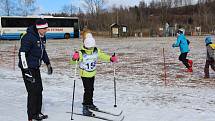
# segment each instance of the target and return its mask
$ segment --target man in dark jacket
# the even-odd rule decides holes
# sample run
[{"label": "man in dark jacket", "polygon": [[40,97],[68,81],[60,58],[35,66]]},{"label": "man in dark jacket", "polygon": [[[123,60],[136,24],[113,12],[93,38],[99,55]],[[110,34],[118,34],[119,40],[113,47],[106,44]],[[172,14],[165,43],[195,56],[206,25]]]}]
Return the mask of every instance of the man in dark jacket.
[{"label": "man in dark jacket", "polygon": [[48,118],[48,115],[44,115],[41,113],[42,103],[42,92],[43,88],[42,83],[40,71],[41,62],[43,61],[47,66],[48,70],[48,74],[52,74],[52,69],[49,58],[46,51],[45,47],[46,41],[45,33],[47,32],[48,24],[46,20],[44,19],[39,19],[35,22],[36,24],[31,26],[27,28],[27,32],[21,39],[21,45],[19,51],[19,66],[21,69],[23,78],[28,94],[27,102],[27,106],[28,120],[31,121],[40,121],[40,120]]}]

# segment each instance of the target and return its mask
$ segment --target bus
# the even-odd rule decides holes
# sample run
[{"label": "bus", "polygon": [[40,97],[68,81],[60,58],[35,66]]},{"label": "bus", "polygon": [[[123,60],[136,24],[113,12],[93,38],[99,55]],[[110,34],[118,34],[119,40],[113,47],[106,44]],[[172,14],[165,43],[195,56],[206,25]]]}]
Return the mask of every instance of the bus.
[{"label": "bus", "polygon": [[26,29],[31,25],[33,25],[38,18],[43,18],[47,20],[48,22],[49,27],[47,32],[46,35],[47,39],[63,38],[67,39],[72,38],[79,38],[80,36],[79,21],[78,17],[61,17],[45,16],[41,17],[33,16],[0,16],[0,39],[3,40],[14,40],[19,39],[23,36],[22,35],[26,33]]}]

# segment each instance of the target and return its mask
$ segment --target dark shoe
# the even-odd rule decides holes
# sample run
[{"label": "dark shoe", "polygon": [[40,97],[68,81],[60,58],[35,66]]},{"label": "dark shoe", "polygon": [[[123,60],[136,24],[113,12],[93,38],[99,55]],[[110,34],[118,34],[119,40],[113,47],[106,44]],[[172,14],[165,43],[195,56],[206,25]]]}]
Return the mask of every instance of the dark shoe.
[{"label": "dark shoe", "polygon": [[48,117],[48,115],[45,115],[41,113],[40,112],[39,117],[41,117],[43,119],[47,119]]},{"label": "dark shoe", "polygon": [[88,105],[89,109],[96,111],[100,109],[97,108],[97,105],[96,107],[93,103],[92,105]]},{"label": "dark shoe", "polygon": [[208,76],[204,76],[204,80],[205,79],[211,78]]},{"label": "dark shoe", "polygon": [[32,121],[42,121],[43,118],[41,117],[38,116],[40,115],[35,115],[34,117],[33,115]]},{"label": "dark shoe", "polygon": [[28,120],[31,121],[43,121],[41,120],[31,119],[33,120]]},{"label": "dark shoe", "polygon": [[90,110],[89,112],[89,107],[87,106],[83,106],[83,111],[82,112],[84,116],[93,116],[93,114]]}]

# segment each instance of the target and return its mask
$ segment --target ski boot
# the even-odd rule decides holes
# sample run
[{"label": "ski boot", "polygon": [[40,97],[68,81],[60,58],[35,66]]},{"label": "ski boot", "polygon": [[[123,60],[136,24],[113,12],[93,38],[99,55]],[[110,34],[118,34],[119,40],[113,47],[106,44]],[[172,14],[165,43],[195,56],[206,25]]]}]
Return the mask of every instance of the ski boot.
[{"label": "ski boot", "polygon": [[40,113],[38,117],[41,117],[43,119],[47,119],[48,117],[48,115],[44,115],[43,113]]},{"label": "ski boot", "polygon": [[204,79],[207,79],[211,77],[208,75],[206,75],[205,74]]},{"label": "ski boot", "polygon": [[38,115],[34,115],[36,116],[32,116],[34,117],[30,120],[33,121],[42,121],[44,119]]},{"label": "ski boot", "polygon": [[93,104],[89,105],[88,104],[89,109],[96,111],[100,110],[97,108],[98,107]]},{"label": "ski boot", "polygon": [[84,116],[93,116],[93,114],[90,110],[89,112],[89,106],[84,105],[83,108],[82,112]]},{"label": "ski boot", "polygon": [[41,120],[31,119],[33,120],[28,120],[31,121],[42,121],[42,118]]}]

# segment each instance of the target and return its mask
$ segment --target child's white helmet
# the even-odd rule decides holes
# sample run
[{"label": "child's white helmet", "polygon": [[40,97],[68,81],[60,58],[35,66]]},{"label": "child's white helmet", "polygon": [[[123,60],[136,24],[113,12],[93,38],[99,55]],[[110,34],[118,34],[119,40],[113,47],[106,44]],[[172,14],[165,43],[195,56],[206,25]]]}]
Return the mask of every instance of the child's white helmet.
[{"label": "child's white helmet", "polygon": [[181,28],[177,30],[179,31],[176,33],[181,34],[185,34],[185,29]]},{"label": "child's white helmet", "polygon": [[84,46],[88,48],[95,47],[96,46],[95,39],[93,37],[89,37],[85,39],[84,42]]}]

